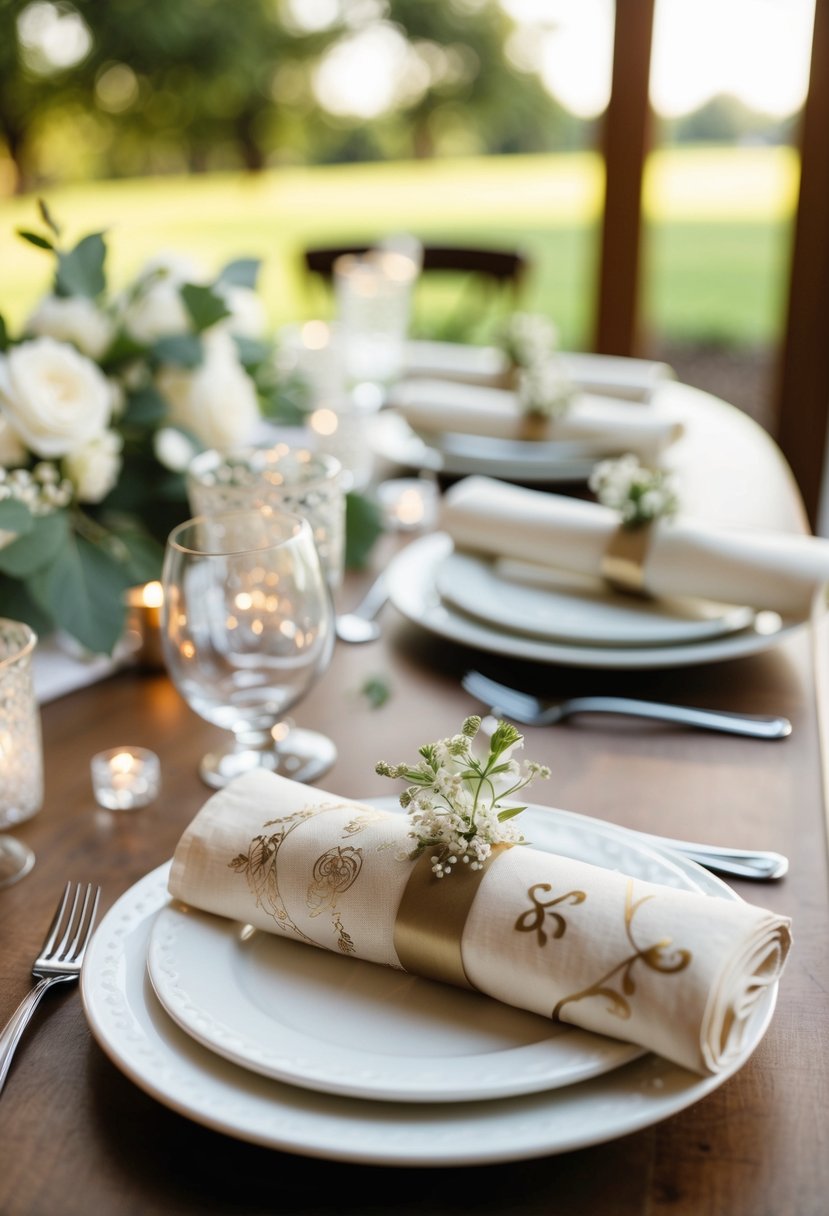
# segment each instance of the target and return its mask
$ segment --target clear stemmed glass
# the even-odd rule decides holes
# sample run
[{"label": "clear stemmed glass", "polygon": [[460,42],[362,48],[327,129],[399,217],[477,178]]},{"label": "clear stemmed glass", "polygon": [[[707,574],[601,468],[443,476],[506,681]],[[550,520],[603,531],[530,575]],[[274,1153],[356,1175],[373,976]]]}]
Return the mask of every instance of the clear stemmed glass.
[{"label": "clear stemmed glass", "polygon": [[207,784],[218,789],[234,777],[255,768],[265,768],[299,780],[309,780],[325,771],[337,756],[333,743],[324,734],[295,728],[283,717],[329,665],[334,643],[333,606],[308,522],[290,514],[266,509],[231,512],[194,518],[176,527],[168,538],[163,572],[164,604],[162,627],[166,664],[175,685],[191,708],[208,721],[234,733],[233,747],[208,753],[201,761],[200,774]]},{"label": "clear stemmed glass", "polygon": [[[40,810],[43,794],[43,771],[40,720],[32,682],[31,661],[37,639],[30,627],[18,621],[0,619],[0,829],[24,821]],[[22,841],[7,835],[0,835],[0,889],[26,875],[35,863],[34,853]]]}]

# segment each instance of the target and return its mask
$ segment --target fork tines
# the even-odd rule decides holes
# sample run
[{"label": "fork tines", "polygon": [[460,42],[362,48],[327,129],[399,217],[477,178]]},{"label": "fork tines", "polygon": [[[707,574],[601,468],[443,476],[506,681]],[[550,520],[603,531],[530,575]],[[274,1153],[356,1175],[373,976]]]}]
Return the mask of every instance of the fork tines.
[{"label": "fork tines", "polygon": [[82,951],[94,925],[100,896],[100,887],[87,884],[84,893],[83,884],[68,882],[61,901],[56,911],[41,951],[41,956],[52,961],[75,962]]}]

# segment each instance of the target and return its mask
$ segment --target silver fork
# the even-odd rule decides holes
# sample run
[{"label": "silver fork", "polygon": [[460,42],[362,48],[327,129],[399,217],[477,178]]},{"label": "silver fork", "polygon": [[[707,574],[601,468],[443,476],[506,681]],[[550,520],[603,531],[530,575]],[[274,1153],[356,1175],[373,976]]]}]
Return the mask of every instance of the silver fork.
[{"label": "silver fork", "polygon": [[463,677],[462,684],[466,691],[489,706],[493,711],[519,723],[536,726],[553,725],[572,715],[580,713],[607,713],[633,716],[710,730],[771,740],[785,738],[792,732],[790,720],[780,716],[733,713],[612,696],[589,696],[570,698],[557,703],[551,703],[503,685],[476,671],[470,671]]},{"label": "silver fork", "polygon": [[78,980],[85,951],[93,932],[100,896],[100,888],[88,884],[84,893],[82,885],[69,882],[66,887],[40,951],[32,967],[32,975],[38,981],[24,998],[0,1034],[0,1092],[3,1087],[17,1046],[27,1025],[47,990],[55,985]]}]

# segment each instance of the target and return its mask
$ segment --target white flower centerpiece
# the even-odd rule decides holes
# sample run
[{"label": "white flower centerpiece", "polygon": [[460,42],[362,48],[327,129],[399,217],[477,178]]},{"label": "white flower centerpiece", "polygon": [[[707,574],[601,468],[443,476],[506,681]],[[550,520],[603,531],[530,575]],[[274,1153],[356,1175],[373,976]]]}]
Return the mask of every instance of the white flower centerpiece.
[{"label": "white flower centerpiece", "polygon": [[212,279],[191,262],[174,255],[156,257],[117,295],[108,291],[104,234],[88,234],[70,249],[63,246],[59,227],[41,203],[44,232],[23,231],[19,235],[56,259],[52,291],[38,303],[18,337],[12,338],[0,317],[0,614],[27,621],[42,635],[60,627],[93,652],[111,652],[124,630],[124,589],[159,576],[165,536],[188,512],[183,472],[194,455],[205,448],[232,449],[248,442],[262,413],[280,417],[280,389],[270,340],[265,335],[264,312],[255,288],[260,263],[250,258],[233,261]]},{"label": "white flower centerpiece", "polygon": [[456,865],[468,865],[473,871],[481,868],[497,843],[524,844],[524,838],[512,820],[527,808],[510,801],[536,778],[549,778],[550,769],[529,760],[520,765],[512,756],[513,751],[523,746],[523,738],[513,725],[501,720],[489,738],[487,754],[476,756],[473,744],[481,728],[480,716],[466,718],[459,734],[419,748],[420,760],[416,765],[377,763],[376,770],[380,775],[406,780],[409,785],[399,798],[411,819],[410,835],[414,842],[413,859],[429,849],[432,872],[438,878],[449,876]]}]

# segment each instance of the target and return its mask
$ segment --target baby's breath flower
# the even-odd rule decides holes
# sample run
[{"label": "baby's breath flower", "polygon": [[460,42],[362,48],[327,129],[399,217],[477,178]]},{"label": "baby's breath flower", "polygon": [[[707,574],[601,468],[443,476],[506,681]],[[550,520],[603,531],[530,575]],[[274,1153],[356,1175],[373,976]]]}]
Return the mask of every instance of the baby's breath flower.
[{"label": "baby's breath flower", "polygon": [[641,465],[637,457],[631,453],[617,459],[599,462],[594,468],[589,479],[589,486],[601,503],[619,512],[626,527],[637,527],[656,519],[674,514],[678,508],[678,500],[674,484],[670,476],[661,470],[654,470]]},{"label": "baby's breath flower", "polygon": [[512,751],[523,746],[523,738],[513,725],[503,721],[499,723],[489,740],[488,754],[482,758],[474,754],[471,745],[480,728],[480,717],[471,717],[465,721],[460,733],[419,748],[421,759],[414,767],[378,763],[375,770],[381,775],[404,778],[413,783],[400,796],[401,806],[408,810],[411,824],[410,835],[415,843],[412,858],[429,848],[432,873],[439,878],[447,877],[458,864],[467,865],[473,871],[481,869],[496,843],[522,844],[525,840],[512,820],[525,808],[511,803],[514,796],[534,779],[550,777],[550,769],[533,761],[520,764],[509,755]]},{"label": "baby's breath flower", "polygon": [[550,356],[530,363],[521,368],[517,378],[517,393],[518,401],[524,413],[547,418],[558,418],[563,416],[569,408],[574,394],[574,388],[560,359],[555,356]]},{"label": "baby's breath flower", "polygon": [[520,367],[526,367],[550,356],[555,352],[558,344],[558,333],[554,324],[546,316],[539,314],[517,312],[512,315],[507,324],[503,340],[503,346],[508,356],[514,364]]}]

